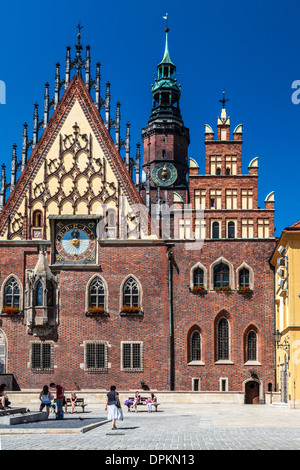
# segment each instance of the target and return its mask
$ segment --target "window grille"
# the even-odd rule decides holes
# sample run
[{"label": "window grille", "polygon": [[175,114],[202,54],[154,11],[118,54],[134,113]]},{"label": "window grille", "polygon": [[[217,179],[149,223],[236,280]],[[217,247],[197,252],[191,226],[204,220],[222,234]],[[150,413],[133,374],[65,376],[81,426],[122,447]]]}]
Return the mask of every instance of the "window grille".
[{"label": "window grille", "polygon": [[249,287],[250,283],[250,274],[248,269],[244,268],[239,271],[239,286],[242,287]]},{"label": "window grille", "polygon": [[257,336],[256,332],[252,330],[252,331],[249,332],[247,336],[247,361],[256,361],[257,359]]},{"label": "window grille", "polygon": [[230,277],[229,274],[229,266],[223,263],[220,263],[214,267],[214,287],[225,287],[230,285],[229,282]]},{"label": "window grille", "polygon": [[191,340],[191,361],[197,361],[201,360],[201,336],[199,331],[195,331],[192,333]]},{"label": "window grille", "polygon": [[193,286],[195,287],[199,287],[204,285],[204,274],[203,269],[199,268],[196,268],[193,272]]},{"label": "window grille", "polygon": [[31,345],[31,368],[34,370],[40,370],[40,371],[53,369],[53,344],[49,342],[33,342]]},{"label": "window grille", "polygon": [[143,370],[143,359],[142,342],[123,342],[122,345],[122,370]]},{"label": "window grille", "polygon": [[129,306],[131,307],[133,306],[138,307],[139,305],[139,290],[137,282],[132,278],[129,278],[125,283],[123,289],[123,305]]},{"label": "window grille", "polygon": [[89,371],[93,371],[106,370],[107,368],[107,344],[104,342],[87,342],[85,345],[85,369]]},{"label": "window grille", "polygon": [[98,277],[97,277],[91,282],[89,290],[89,306],[92,307],[104,307],[105,303],[105,290],[103,281]]},{"label": "window grille", "polygon": [[229,358],[229,327],[228,322],[226,318],[221,318],[218,323],[217,328],[217,360],[228,360]]},{"label": "window grille", "polygon": [[10,278],[7,282],[5,286],[5,293],[4,298],[5,296],[4,305],[6,306],[15,307],[19,307],[20,303],[20,290],[19,285],[16,279],[14,278]]}]

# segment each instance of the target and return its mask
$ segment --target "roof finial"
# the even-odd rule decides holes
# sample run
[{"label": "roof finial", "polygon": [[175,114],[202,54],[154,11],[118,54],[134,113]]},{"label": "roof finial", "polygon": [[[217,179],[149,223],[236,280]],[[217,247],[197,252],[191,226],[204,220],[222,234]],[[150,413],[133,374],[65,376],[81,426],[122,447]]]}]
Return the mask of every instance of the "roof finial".
[{"label": "roof finial", "polygon": [[78,35],[77,33],[78,41],[78,45],[80,45],[81,33],[81,29],[83,29],[83,26],[81,26],[81,20],[80,20],[78,25],[76,26],[78,30]]},{"label": "roof finial", "polygon": [[225,99],[225,90],[223,90],[223,96],[222,100],[219,100],[219,103],[220,101],[223,105],[222,108],[225,109],[225,104],[228,100],[229,102],[229,99]]},{"label": "roof finial", "polygon": [[162,17],[166,20],[166,23],[165,32],[169,32],[168,23],[168,13],[166,13],[165,16]]}]

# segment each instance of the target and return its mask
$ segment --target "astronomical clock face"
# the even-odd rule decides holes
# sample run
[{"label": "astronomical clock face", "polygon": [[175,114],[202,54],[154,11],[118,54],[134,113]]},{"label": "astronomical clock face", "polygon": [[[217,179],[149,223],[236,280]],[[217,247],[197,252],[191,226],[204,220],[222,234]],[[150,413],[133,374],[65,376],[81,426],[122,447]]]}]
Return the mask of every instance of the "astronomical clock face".
[{"label": "astronomical clock face", "polygon": [[95,263],[96,233],[96,224],[94,221],[78,222],[76,221],[64,222],[59,221],[56,225],[55,246],[55,251],[56,257],[55,261],[59,263],[64,262],[75,263],[86,262]]},{"label": "astronomical clock face", "polygon": [[178,175],[177,170],[174,165],[168,162],[164,163],[165,162],[160,162],[154,166],[151,176],[154,183],[159,186],[169,186],[174,183],[177,179]]}]

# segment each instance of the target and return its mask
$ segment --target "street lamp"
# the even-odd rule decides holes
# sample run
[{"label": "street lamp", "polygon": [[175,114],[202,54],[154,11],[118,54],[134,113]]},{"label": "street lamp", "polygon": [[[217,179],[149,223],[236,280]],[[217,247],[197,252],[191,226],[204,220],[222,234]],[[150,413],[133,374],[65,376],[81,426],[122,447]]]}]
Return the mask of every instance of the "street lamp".
[{"label": "street lamp", "polygon": [[290,345],[288,339],[290,338],[286,337],[285,338],[281,344],[281,336],[282,336],[278,329],[277,329],[275,333],[274,332],[275,339],[275,343],[277,347],[283,349],[288,355],[288,359],[290,359]]}]

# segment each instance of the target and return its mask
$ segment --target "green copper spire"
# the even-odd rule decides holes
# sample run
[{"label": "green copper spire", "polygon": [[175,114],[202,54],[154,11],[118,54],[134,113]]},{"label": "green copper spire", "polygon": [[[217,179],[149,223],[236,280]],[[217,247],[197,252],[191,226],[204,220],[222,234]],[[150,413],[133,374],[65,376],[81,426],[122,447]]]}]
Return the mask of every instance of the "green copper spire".
[{"label": "green copper spire", "polygon": [[172,61],[171,61],[168,44],[168,36],[169,28],[165,28],[166,35],[165,48],[164,55],[162,60],[160,64],[158,65],[164,64],[162,63],[171,64],[175,67]]},{"label": "green copper spire", "polygon": [[162,61],[157,66],[157,77],[155,80],[155,84],[152,85],[152,92],[153,104],[152,113],[149,120],[167,118],[168,119],[174,118],[181,121],[179,106],[180,92],[180,87],[177,83],[177,79],[175,78],[176,66],[171,60],[169,51],[168,38],[169,28],[165,27],[166,37],[164,55]]}]

